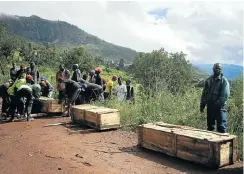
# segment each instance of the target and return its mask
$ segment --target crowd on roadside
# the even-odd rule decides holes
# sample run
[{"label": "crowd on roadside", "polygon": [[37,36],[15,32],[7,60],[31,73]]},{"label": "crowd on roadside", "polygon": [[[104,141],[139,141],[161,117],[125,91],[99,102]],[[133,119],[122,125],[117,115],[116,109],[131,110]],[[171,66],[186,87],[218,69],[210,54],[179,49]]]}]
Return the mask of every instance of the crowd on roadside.
[{"label": "crowd on roadside", "polygon": [[[65,101],[68,106],[76,104],[81,104],[90,103],[91,100],[99,100],[103,101],[110,100],[113,95],[121,102],[126,101],[134,103],[134,88],[128,78],[126,81],[126,86],[123,82],[122,77],[118,77],[117,75],[113,75],[107,82],[102,76],[102,69],[98,67],[94,70],[90,70],[89,74],[82,74],[79,68],[78,64],[73,64],[72,69],[73,73],[71,74],[69,70],[62,64],[61,64],[57,73],[56,74],[56,88],[58,92],[58,99],[59,105]],[[12,63],[12,67],[10,70],[10,79],[0,86],[0,96],[2,99],[2,110],[1,115],[4,119],[11,118],[7,121],[14,121],[15,116],[26,119],[28,121],[33,120],[30,113],[38,112],[36,109],[40,103],[39,99],[41,96],[49,98],[52,98],[54,89],[53,85],[43,75],[42,77],[34,62],[31,62],[27,68],[23,63],[18,69],[15,63]],[[116,87],[114,81],[118,81],[118,85]]]}]

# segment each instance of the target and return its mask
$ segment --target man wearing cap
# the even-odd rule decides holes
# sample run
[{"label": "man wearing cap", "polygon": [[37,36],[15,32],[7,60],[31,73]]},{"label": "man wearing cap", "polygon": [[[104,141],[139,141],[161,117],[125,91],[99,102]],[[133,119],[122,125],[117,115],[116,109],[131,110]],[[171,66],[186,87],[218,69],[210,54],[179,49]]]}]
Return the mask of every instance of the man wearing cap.
[{"label": "man wearing cap", "polygon": [[117,80],[117,76],[115,75],[114,75],[111,80],[108,81],[106,85],[106,87],[104,93],[104,98],[105,100],[110,98],[111,96],[113,84],[113,82]]},{"label": "man wearing cap", "polygon": [[78,82],[80,81],[81,77],[81,72],[78,66],[78,64],[73,64],[72,69],[73,70],[73,74],[71,80]]},{"label": "man wearing cap", "polygon": [[17,78],[17,71],[18,71],[16,67],[16,65],[13,61],[12,66],[12,68],[10,70],[10,77],[12,81],[15,81]]},{"label": "man wearing cap", "polygon": [[207,106],[207,130],[212,131],[215,129],[215,119],[217,122],[217,131],[221,133],[226,133],[227,131],[227,101],[230,95],[230,91],[229,84],[228,80],[223,76],[222,72],[222,68],[221,64],[217,63],[213,65],[213,75],[206,79],[203,91],[202,92],[201,100],[200,105],[200,112],[204,111],[205,106]]},{"label": "man wearing cap", "polygon": [[68,79],[70,78],[70,74],[69,70],[65,69],[64,64],[62,64],[59,66],[59,70],[56,74],[56,79],[57,89],[59,92],[58,99],[58,103],[61,104],[63,99],[65,98],[65,87],[64,83],[58,83],[58,79],[60,78],[64,79]]},{"label": "man wearing cap", "polygon": [[41,88],[42,96],[46,97],[51,98],[53,93],[53,86],[48,82],[44,76],[41,78],[41,80],[40,84]]},{"label": "man wearing cap", "polygon": [[100,74],[102,71],[102,69],[98,67],[98,68],[95,69],[95,76],[96,74],[95,79],[95,84],[100,85],[102,88],[103,86],[103,82],[101,77]]},{"label": "man wearing cap", "polygon": [[36,67],[34,62],[31,62],[30,65],[30,72],[29,72],[31,76],[32,76],[35,84],[39,83],[39,79],[40,75],[38,69]]}]

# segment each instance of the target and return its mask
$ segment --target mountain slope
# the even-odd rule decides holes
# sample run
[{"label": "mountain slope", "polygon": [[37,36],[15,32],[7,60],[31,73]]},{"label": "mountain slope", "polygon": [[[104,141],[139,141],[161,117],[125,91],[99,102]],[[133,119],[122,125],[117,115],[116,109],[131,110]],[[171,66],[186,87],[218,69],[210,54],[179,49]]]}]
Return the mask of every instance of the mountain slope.
[{"label": "mountain slope", "polygon": [[[228,64],[222,64],[223,71],[224,75],[227,79],[232,80],[238,77],[243,71],[243,67],[238,65]],[[213,64],[194,64],[192,65],[200,69],[201,70],[208,72],[210,74],[214,73],[213,72],[212,68],[213,66]]]},{"label": "mountain slope", "polygon": [[48,43],[52,43],[59,46],[69,47],[76,46],[85,46],[92,54],[99,55],[103,57],[111,60],[115,60],[124,59],[131,62],[134,58],[136,56],[137,52],[131,49],[115,45],[102,40],[95,36],[91,35],[75,26],[70,24],[66,22],[58,21],[52,21],[41,18],[37,16],[24,17],[18,16],[13,16],[1,15],[0,19],[4,24],[8,32],[22,37],[28,40],[44,44]]}]

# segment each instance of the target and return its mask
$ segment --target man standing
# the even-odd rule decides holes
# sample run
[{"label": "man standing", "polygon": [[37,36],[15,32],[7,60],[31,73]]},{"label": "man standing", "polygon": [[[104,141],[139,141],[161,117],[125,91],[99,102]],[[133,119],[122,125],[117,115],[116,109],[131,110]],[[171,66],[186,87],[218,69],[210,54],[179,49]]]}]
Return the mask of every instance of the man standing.
[{"label": "man standing", "polygon": [[34,83],[37,84],[39,83],[39,77],[40,75],[38,69],[35,68],[35,64],[36,63],[32,62],[30,64],[30,70],[29,74],[33,77]]},{"label": "man standing", "polygon": [[122,84],[122,79],[120,76],[118,79],[118,83],[119,85],[117,87],[117,91],[116,89],[117,93],[117,99],[120,101],[125,101],[126,99],[127,94],[127,90],[126,86]]},{"label": "man standing", "polygon": [[127,95],[126,99],[130,102],[135,103],[134,96],[134,88],[131,84],[131,80],[128,79],[126,82],[127,94]]},{"label": "man standing", "polygon": [[56,77],[57,89],[59,92],[58,99],[58,103],[61,104],[63,99],[65,98],[65,87],[64,83],[59,83],[58,80],[60,78],[64,79],[68,79],[70,78],[70,74],[69,70],[65,69],[64,65],[62,63],[59,67],[59,71],[56,73]]},{"label": "man standing", "polygon": [[78,64],[74,64],[72,68],[73,72],[73,74],[71,80],[78,82],[80,81],[81,76],[81,72],[78,66]]},{"label": "man standing", "polygon": [[218,63],[214,64],[213,69],[214,74],[208,78],[206,79],[203,91],[202,92],[201,100],[200,105],[200,112],[203,112],[206,105],[207,105],[207,126],[209,131],[213,131],[215,128],[215,119],[217,122],[217,131],[221,133],[226,133],[227,131],[227,108],[226,110],[227,101],[230,95],[230,91],[229,84],[228,80],[223,76],[222,72],[222,68],[221,64]]},{"label": "man standing", "polygon": [[89,74],[89,78],[88,82],[91,83],[95,83],[96,82],[95,75],[95,70],[91,70]]},{"label": "man standing", "polygon": [[10,103],[10,99],[7,91],[9,87],[13,84],[12,80],[10,80],[4,84],[0,86],[0,96],[2,99],[2,103],[1,116],[6,118],[7,112],[9,108]]},{"label": "man standing", "polygon": [[96,76],[95,77],[95,84],[100,85],[102,88],[103,86],[103,82],[101,77],[100,74],[102,71],[102,69],[100,68],[96,68],[95,71]]},{"label": "man standing", "polygon": [[18,71],[16,67],[16,65],[13,61],[12,66],[12,68],[10,70],[10,77],[13,82],[17,79],[17,71]]},{"label": "man standing", "polygon": [[114,75],[111,80],[108,81],[106,85],[106,87],[104,93],[104,97],[105,101],[106,99],[110,99],[112,93],[113,83],[113,82],[117,80],[117,76],[115,75]]}]

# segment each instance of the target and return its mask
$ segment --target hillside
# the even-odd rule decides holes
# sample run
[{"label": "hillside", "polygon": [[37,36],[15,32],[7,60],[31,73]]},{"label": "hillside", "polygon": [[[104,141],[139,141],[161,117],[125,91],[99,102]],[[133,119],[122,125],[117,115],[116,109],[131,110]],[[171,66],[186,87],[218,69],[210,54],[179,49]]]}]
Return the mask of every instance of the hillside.
[{"label": "hillside", "polygon": [[137,53],[137,52],[131,49],[115,45],[102,40],[95,36],[89,34],[76,26],[70,24],[66,22],[60,21],[52,21],[41,18],[37,16],[24,17],[20,16],[15,16],[11,17],[6,15],[1,15],[0,18],[9,33],[17,35],[26,39],[27,40],[33,41],[37,43],[41,43],[45,44],[48,43],[52,43],[59,46],[66,47],[81,46],[85,46],[92,54],[101,56],[108,59],[113,60],[117,60],[124,59],[130,62],[133,60]]},{"label": "hillside", "polygon": [[[223,70],[224,75],[227,79],[232,80],[236,78],[241,75],[241,72],[243,72],[243,67],[238,65],[228,64],[222,64]],[[193,64],[193,66],[197,67],[197,68],[206,72],[210,74],[214,73],[213,72],[212,68],[213,66],[213,64]]]}]

